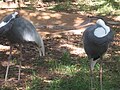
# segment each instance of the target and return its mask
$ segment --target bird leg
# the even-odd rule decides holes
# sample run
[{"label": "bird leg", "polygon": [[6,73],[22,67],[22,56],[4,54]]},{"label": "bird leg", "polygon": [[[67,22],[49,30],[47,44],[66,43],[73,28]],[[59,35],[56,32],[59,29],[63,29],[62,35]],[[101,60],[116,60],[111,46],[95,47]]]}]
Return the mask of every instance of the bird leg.
[{"label": "bird leg", "polygon": [[20,54],[19,67],[19,71],[18,78],[18,82],[20,80],[21,70],[21,61],[23,60],[22,53],[22,45],[20,45]]},{"label": "bird leg", "polygon": [[10,46],[10,53],[9,54],[7,67],[5,77],[5,83],[7,81],[8,71],[9,71],[10,61],[12,54],[12,50],[13,48],[11,44]]},{"label": "bird leg", "polygon": [[103,87],[102,82],[102,74],[103,70],[102,72],[102,66],[103,62],[102,61],[102,56],[100,59],[100,86],[101,90],[102,90]]},{"label": "bird leg", "polygon": [[92,60],[94,59],[90,59],[90,84],[91,90],[93,90],[93,70],[91,66]]},{"label": "bird leg", "polygon": [[94,75],[93,77],[94,74],[93,69],[94,71],[94,67],[97,61],[98,60],[93,60],[93,58],[88,59],[90,60],[90,73],[91,77],[90,75],[91,79],[91,90],[94,90],[94,83],[93,85]]},{"label": "bird leg", "polygon": [[42,56],[42,52],[41,48],[37,47],[37,48],[39,52],[40,56]]},{"label": "bird leg", "polygon": [[93,71],[94,70],[90,69],[90,84],[91,90],[93,90]]},{"label": "bird leg", "polygon": [[21,59],[19,62],[19,71],[18,78],[18,82],[20,80],[21,70]]}]

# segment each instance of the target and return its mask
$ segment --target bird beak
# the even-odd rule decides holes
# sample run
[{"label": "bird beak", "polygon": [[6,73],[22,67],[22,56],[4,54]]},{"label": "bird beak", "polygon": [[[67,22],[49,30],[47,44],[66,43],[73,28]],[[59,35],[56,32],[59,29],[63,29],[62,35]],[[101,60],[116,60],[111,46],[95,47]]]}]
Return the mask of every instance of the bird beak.
[{"label": "bird beak", "polygon": [[12,18],[16,18],[16,17],[18,14],[18,12],[14,12],[12,15]]}]

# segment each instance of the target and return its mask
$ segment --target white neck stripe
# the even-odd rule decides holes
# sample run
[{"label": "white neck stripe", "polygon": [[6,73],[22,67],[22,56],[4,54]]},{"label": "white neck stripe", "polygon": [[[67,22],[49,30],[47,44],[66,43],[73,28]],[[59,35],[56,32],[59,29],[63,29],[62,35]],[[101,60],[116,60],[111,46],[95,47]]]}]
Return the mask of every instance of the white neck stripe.
[{"label": "white neck stripe", "polygon": [[[110,32],[110,28],[108,26],[106,28],[103,28],[103,27],[99,27],[95,29],[94,34],[97,37],[99,38],[105,37],[106,35],[108,35],[108,33]],[[108,28],[106,29],[106,28]]]},{"label": "white neck stripe", "polygon": [[7,22],[2,21],[0,24],[0,28],[4,26],[9,23],[12,19],[12,18]]},{"label": "white neck stripe", "polygon": [[0,24],[0,28],[4,26],[10,22],[13,18],[15,18],[18,13],[19,12],[15,12],[12,14],[12,18],[9,18],[11,19],[7,22],[2,21]]}]

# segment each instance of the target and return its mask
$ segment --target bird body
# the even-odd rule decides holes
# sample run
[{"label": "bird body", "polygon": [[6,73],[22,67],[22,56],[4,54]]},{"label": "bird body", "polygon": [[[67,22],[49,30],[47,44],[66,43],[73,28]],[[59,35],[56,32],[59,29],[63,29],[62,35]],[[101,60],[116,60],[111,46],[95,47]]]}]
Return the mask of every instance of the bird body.
[{"label": "bird body", "polygon": [[[40,52],[41,51],[44,57],[45,54],[44,45],[43,41],[41,37],[37,32],[36,29],[32,23],[24,18],[20,16],[16,18],[11,22],[9,23],[10,17],[11,19],[12,14],[11,14],[7,16],[3,19],[4,22],[8,22],[8,25],[7,25],[4,27],[8,26],[10,27],[9,30],[4,30],[4,35],[6,35],[6,36],[10,42],[12,44],[16,44],[16,43],[20,44],[29,43],[29,42],[34,43],[38,46]],[[11,27],[10,25],[11,23]],[[40,55],[41,57],[41,54]]]},{"label": "bird body", "polygon": [[[104,29],[103,31],[104,27],[99,25],[100,24],[94,24],[96,25],[92,25],[85,30],[83,36],[84,38],[83,39],[85,52],[86,52],[89,58],[93,58],[93,60],[98,60],[96,59],[100,58],[100,56],[104,55],[108,48],[109,44],[113,39],[113,31],[111,30],[106,34],[104,35],[106,36],[103,35],[105,31]],[[100,28],[99,32],[100,30],[104,32],[98,33],[100,34],[104,37],[99,37],[95,36],[95,30],[99,30],[97,29]]]},{"label": "bird body", "polygon": [[[39,51],[40,56],[45,55],[45,52],[44,45],[43,41],[41,37],[36,30],[34,25],[31,22],[20,16],[19,16],[17,12],[15,12],[3,18],[2,22],[0,24],[0,36],[5,35],[8,40],[9,40],[10,44],[10,52],[8,60],[8,65],[6,70],[5,81],[7,80],[7,76],[9,68],[10,61],[12,53],[12,45],[15,44],[19,44],[20,50],[20,59],[22,59],[22,45],[24,45],[26,43],[31,43],[36,44],[37,47]],[[18,79],[19,81],[20,79],[21,63],[21,62],[20,60],[19,74]]]},{"label": "bird body", "polygon": [[105,54],[108,48],[110,43],[113,39],[114,33],[113,35],[113,31],[109,28],[111,27],[108,27],[102,19],[98,19],[96,23],[97,24],[92,25],[85,30],[83,34],[83,40],[84,48],[89,60],[90,60],[90,65],[91,81],[91,90],[93,89],[93,81],[92,83],[93,79],[93,77],[92,73],[93,75],[93,70],[96,63],[99,58],[100,60],[100,80],[101,90],[102,90],[102,58],[104,54]]}]

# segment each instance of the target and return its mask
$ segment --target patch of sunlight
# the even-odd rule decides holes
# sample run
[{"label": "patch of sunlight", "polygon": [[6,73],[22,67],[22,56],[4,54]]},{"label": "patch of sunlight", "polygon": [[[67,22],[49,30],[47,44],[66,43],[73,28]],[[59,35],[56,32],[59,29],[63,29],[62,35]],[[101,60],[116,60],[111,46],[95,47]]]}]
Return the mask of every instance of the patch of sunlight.
[{"label": "patch of sunlight", "polygon": [[108,58],[112,55],[107,53],[106,53],[104,56],[104,58]]},{"label": "patch of sunlight", "polygon": [[74,30],[70,30],[66,32],[71,32],[78,35],[82,35],[85,29],[84,27],[79,29]]},{"label": "patch of sunlight", "polygon": [[42,12],[41,14],[42,16],[46,16],[50,15],[50,13]]},{"label": "patch of sunlight", "polygon": [[[6,61],[4,61],[2,62],[1,63],[2,66],[7,66],[8,64],[8,62]],[[10,66],[14,65],[16,64],[10,61]]]},{"label": "patch of sunlight", "polygon": [[0,14],[2,14],[6,13],[6,10],[0,10]]},{"label": "patch of sunlight", "polygon": [[45,36],[50,34],[50,32],[45,31],[43,32],[38,32],[43,38],[46,38],[42,36]]},{"label": "patch of sunlight", "polygon": [[48,16],[42,16],[42,19],[50,19],[52,17]]},{"label": "patch of sunlight", "polygon": [[[117,16],[112,18],[116,21],[120,21],[120,16]],[[119,10],[119,12],[120,12],[120,11]]]},{"label": "patch of sunlight", "polygon": [[62,15],[57,13],[53,13],[55,14],[51,14],[50,16],[57,19],[61,19]]},{"label": "patch of sunlight", "polygon": [[65,65],[59,65],[55,68],[54,72],[60,74],[64,75],[68,75],[72,76],[79,71],[80,71],[80,67],[79,67],[76,65],[67,65],[69,66]]},{"label": "patch of sunlight", "polygon": [[[75,22],[74,26],[78,26],[83,22],[85,21],[81,18],[77,17],[74,21]],[[80,22],[81,22],[81,23],[80,24]]]},{"label": "patch of sunlight", "polygon": [[55,22],[54,23],[59,25],[59,24],[63,25],[65,24],[61,22],[63,21],[58,20]]},{"label": "patch of sunlight", "polygon": [[8,46],[0,45],[0,51],[3,51],[11,49],[10,48],[10,46]]},{"label": "patch of sunlight", "polygon": [[42,13],[41,15],[43,16],[39,16],[36,18],[41,19],[41,18],[44,19],[48,19],[52,18],[61,19],[62,15],[57,13],[52,13],[54,14],[48,13]]},{"label": "patch of sunlight", "polygon": [[115,53],[120,54],[120,51],[115,51]]},{"label": "patch of sunlight", "polygon": [[41,16],[37,16],[38,21],[39,19],[43,19],[42,18]]},{"label": "patch of sunlight", "polygon": [[[18,54],[20,53],[16,50],[12,50],[12,54]],[[7,51],[6,54],[9,55],[10,51]]]},{"label": "patch of sunlight", "polygon": [[[21,66],[22,69],[35,69],[32,67],[27,65],[25,66]],[[19,65],[16,65],[16,67],[19,67]]]},{"label": "patch of sunlight", "polygon": [[49,83],[54,82],[51,80],[43,80],[44,82]]},{"label": "patch of sunlight", "polygon": [[84,49],[82,48],[73,48],[75,49],[69,52],[72,54],[77,54],[75,55],[85,56],[86,55]]},{"label": "patch of sunlight", "polygon": [[77,47],[73,45],[68,44],[67,44],[60,45],[60,48],[63,47],[68,47],[66,48],[70,49],[70,53],[76,55],[85,56],[86,55],[84,49],[79,47]]},{"label": "patch of sunlight", "polygon": [[20,14],[24,14],[25,16],[29,16],[29,13],[28,12],[24,10],[20,10]]},{"label": "patch of sunlight", "polygon": [[28,15],[33,16],[34,16],[34,17],[38,15],[35,13],[31,13]]}]

